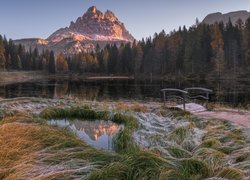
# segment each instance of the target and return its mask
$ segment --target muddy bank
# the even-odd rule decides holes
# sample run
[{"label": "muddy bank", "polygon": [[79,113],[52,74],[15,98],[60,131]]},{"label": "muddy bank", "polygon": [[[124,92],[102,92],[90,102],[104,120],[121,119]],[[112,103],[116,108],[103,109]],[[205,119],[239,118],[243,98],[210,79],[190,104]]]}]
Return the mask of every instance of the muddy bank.
[{"label": "muddy bank", "polygon": [[0,72],[0,85],[5,85],[15,83],[19,83],[29,81],[40,81],[38,80],[49,78],[49,75],[41,71],[15,71],[11,72]]},{"label": "muddy bank", "polygon": [[42,80],[50,79],[61,80],[63,79],[68,80],[121,80],[134,79],[134,77],[132,76],[113,76],[89,74],[50,74],[44,71],[13,71],[11,72],[0,72],[0,85],[5,85],[14,83],[29,82],[27,81],[32,82]]}]

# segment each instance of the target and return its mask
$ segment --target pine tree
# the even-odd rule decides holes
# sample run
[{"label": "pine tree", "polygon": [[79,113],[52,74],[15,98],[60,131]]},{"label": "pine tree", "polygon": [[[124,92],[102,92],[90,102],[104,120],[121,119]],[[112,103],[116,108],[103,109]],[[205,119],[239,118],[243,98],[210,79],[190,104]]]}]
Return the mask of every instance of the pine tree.
[{"label": "pine tree", "polygon": [[161,64],[162,64],[165,57],[166,53],[165,54],[166,35],[164,31],[160,32],[162,33],[156,34],[153,40],[153,60],[152,58],[153,64],[153,69],[152,71],[154,74],[159,73],[159,74],[163,72],[163,70]]},{"label": "pine tree", "polygon": [[134,66],[133,64],[134,69],[134,73],[135,75],[140,73],[141,71],[142,62],[143,58],[143,52],[142,47],[140,43],[136,44],[134,41],[133,48],[132,47],[133,51],[133,60]]},{"label": "pine tree", "polygon": [[87,65],[86,56],[82,53],[80,53],[79,56],[79,72],[82,73],[86,72]]},{"label": "pine tree", "polygon": [[54,53],[53,51],[50,52],[49,63],[48,67],[49,73],[54,74],[56,73],[56,67]]},{"label": "pine tree", "polygon": [[224,42],[222,34],[220,28],[218,24],[215,24],[213,27],[212,37],[211,48],[212,46],[213,54],[212,61],[214,65],[214,69],[218,76],[220,77],[221,74],[224,69],[225,65],[224,52]]},{"label": "pine tree", "polygon": [[110,56],[109,52],[108,47],[106,47],[103,52],[103,57],[102,61],[103,59],[102,63],[103,67],[103,72],[108,73],[108,66],[110,58]]},{"label": "pine tree", "polygon": [[250,18],[248,18],[245,24],[244,37],[244,44],[245,60],[245,64],[248,66],[250,66]]},{"label": "pine tree", "polygon": [[153,45],[151,39],[152,38],[147,38],[143,49],[144,54],[143,57],[142,70],[145,75],[150,73],[151,74],[153,69],[152,66],[153,49]]},{"label": "pine tree", "polygon": [[5,49],[4,49],[2,36],[0,36],[0,71],[5,71],[5,64],[6,62],[5,55],[4,52],[5,54]]},{"label": "pine tree", "polygon": [[79,54],[75,54],[74,56],[73,54],[72,61],[72,66],[71,64],[72,67],[71,68],[72,72],[76,73],[80,71],[79,68]]},{"label": "pine tree", "polygon": [[21,59],[19,55],[17,55],[16,60],[16,69],[18,70],[22,70],[22,64]]},{"label": "pine tree", "polygon": [[110,49],[109,47],[109,55],[110,55],[108,63],[108,72],[111,73],[115,73],[116,71],[115,67],[116,67],[118,56],[119,52],[117,47],[115,43]]}]

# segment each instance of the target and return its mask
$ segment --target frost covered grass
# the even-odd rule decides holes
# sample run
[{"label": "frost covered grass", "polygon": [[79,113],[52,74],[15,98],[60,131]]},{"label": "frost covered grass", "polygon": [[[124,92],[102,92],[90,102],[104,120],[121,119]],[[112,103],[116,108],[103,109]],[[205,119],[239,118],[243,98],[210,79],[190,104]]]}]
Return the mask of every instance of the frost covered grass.
[{"label": "frost covered grass", "polygon": [[[228,122],[215,119],[208,119],[198,118],[190,114],[178,110],[179,113],[173,112],[174,116],[170,113],[161,113],[165,114],[165,118],[155,116],[154,114],[150,114],[144,115],[139,113],[138,116],[139,120],[142,124],[142,128],[136,133],[136,139],[140,147],[149,148],[155,153],[168,160],[168,162],[174,166],[169,167],[165,172],[161,172],[161,179],[193,179],[218,178],[220,177],[230,179],[243,179],[250,176],[249,166],[250,168],[249,154],[248,154],[250,146],[246,133],[250,129],[244,129]],[[189,161],[183,163],[181,162],[185,159]],[[195,171],[199,168],[199,173]]]},{"label": "frost covered grass", "polygon": [[[1,122],[0,127],[0,173],[0,179],[36,178],[61,179],[119,179],[150,179],[155,180],[162,179],[179,179],[181,180],[215,178],[238,179],[247,179],[250,175],[250,145],[248,129],[241,128],[225,121],[219,121],[215,119],[208,119],[198,118],[184,111],[172,109],[159,109],[163,113],[125,110],[104,111],[90,106],[78,106],[58,107],[60,108],[50,107],[45,109],[41,112],[39,117],[31,114],[21,113],[5,116]],[[97,119],[110,120],[118,124],[123,124],[124,128],[120,131],[116,137],[115,144],[115,152],[102,151],[93,148],[86,144],[72,133],[64,129],[48,126],[45,120],[57,118],[80,118],[84,120],[93,120]]]},{"label": "frost covered grass", "polygon": [[126,152],[137,151],[138,149],[138,148],[134,142],[132,137],[133,133],[138,127],[138,123],[135,117],[121,114],[122,113],[117,113],[113,116],[112,121],[118,124],[124,124],[125,127],[124,128],[117,136],[114,143],[115,149],[118,152]]},{"label": "frost covered grass", "polygon": [[[37,177],[40,173],[44,173],[44,178],[51,173],[56,173],[63,172],[66,168],[71,169],[72,173],[81,167],[76,163],[71,168],[65,165],[68,161],[77,162],[75,158],[71,159],[71,157],[79,153],[80,150],[92,152],[94,153],[93,149],[87,146],[73,134],[68,131],[50,127],[44,124],[36,123],[32,118],[18,114],[18,115],[5,118],[0,126],[0,165],[0,175],[1,179],[23,179]],[[49,158],[53,163],[50,163],[45,163]],[[65,153],[69,149],[73,151],[69,153]],[[90,155],[84,158],[89,159]],[[61,167],[60,170],[55,168],[57,167]],[[36,171],[39,169],[44,172]],[[60,155],[64,153],[64,157]],[[59,159],[63,157],[63,160]],[[37,169],[33,168],[37,167]]]},{"label": "frost covered grass", "polygon": [[47,119],[68,118],[79,118],[91,120],[101,119],[105,120],[108,119],[109,112],[105,111],[96,111],[92,109],[88,106],[83,106],[83,107],[65,108],[48,108],[42,111],[40,115],[43,118]]},{"label": "frost covered grass", "polygon": [[130,105],[122,103],[118,103],[115,107],[116,110],[121,111],[125,111],[140,112],[149,112],[149,110],[147,106],[138,104],[132,104]]}]

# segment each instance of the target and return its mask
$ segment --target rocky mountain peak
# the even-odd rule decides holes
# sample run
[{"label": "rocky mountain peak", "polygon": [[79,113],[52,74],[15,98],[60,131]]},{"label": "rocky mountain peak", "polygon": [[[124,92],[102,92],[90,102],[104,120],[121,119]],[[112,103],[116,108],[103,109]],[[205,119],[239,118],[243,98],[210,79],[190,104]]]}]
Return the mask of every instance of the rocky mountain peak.
[{"label": "rocky mountain peak", "polygon": [[86,19],[91,19],[101,17],[103,16],[103,13],[100,11],[94,6],[90,7],[87,11],[87,12],[84,13],[83,15],[84,16],[77,18],[81,20]]},{"label": "rocky mountain peak", "polygon": [[[75,22],[71,22],[69,28],[66,28],[62,30],[65,31],[69,34],[68,32],[70,31],[84,36],[88,39],[101,40],[116,41],[114,40],[130,41],[134,41],[134,40],[133,36],[129,34],[129,33],[126,29],[123,23],[118,20],[118,19],[112,11],[108,10],[104,13],[100,12],[95,6],[91,6],[83,16],[78,18]],[[54,38],[57,33],[56,34],[54,33],[53,35],[49,37],[49,39]],[[61,28],[60,32],[62,32]]]},{"label": "rocky mountain peak", "polygon": [[95,14],[97,9],[96,6],[94,6],[90,7],[87,11],[87,12]]},{"label": "rocky mountain peak", "polygon": [[118,45],[122,43],[131,42],[135,40],[133,36],[128,32],[123,23],[118,20],[118,19],[112,11],[108,10],[104,13],[99,10],[94,6],[92,6],[80,17],[75,21],[71,21],[70,26],[65,28],[61,28],[48,37],[43,43],[35,41],[31,39],[17,41],[29,48],[29,46],[38,48],[41,52],[45,48],[53,50],[57,54],[61,52],[68,54],[72,54],[80,52],[89,51],[93,51],[97,43],[102,47],[108,44],[116,43]]},{"label": "rocky mountain peak", "polygon": [[106,19],[107,19],[113,22],[116,21],[118,21],[117,17],[115,15],[112,11],[108,10],[104,13],[106,14],[104,15]]},{"label": "rocky mountain peak", "polygon": [[209,14],[204,18],[203,23],[209,24],[213,24],[217,22],[223,22],[225,24],[229,22],[229,18],[231,20],[232,24],[236,24],[239,19],[241,19],[244,23],[249,17],[250,19],[250,12],[243,10],[239,11],[231,12],[224,14],[223,14],[220,12]]}]

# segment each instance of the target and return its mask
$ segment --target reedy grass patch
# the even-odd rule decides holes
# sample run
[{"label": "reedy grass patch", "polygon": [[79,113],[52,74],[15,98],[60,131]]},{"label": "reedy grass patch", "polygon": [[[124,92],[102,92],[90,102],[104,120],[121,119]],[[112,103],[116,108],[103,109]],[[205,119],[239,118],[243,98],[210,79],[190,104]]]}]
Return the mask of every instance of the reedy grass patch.
[{"label": "reedy grass patch", "polygon": [[194,152],[194,156],[198,157],[208,164],[210,167],[212,172],[214,173],[218,171],[222,166],[225,162],[225,154],[221,152],[214,149],[208,148],[203,148],[205,147],[201,148],[200,148]]},{"label": "reedy grass patch", "polygon": [[116,110],[121,111],[125,111],[140,112],[149,112],[149,110],[147,106],[138,104],[132,104],[128,105],[123,103],[118,103],[115,108]]},{"label": "reedy grass patch", "polygon": [[209,139],[205,139],[200,146],[203,147],[207,148],[211,148],[215,149],[221,146],[221,142],[218,140],[214,138],[207,138]]},{"label": "reedy grass patch", "polygon": [[247,158],[250,158],[250,152],[243,152],[242,154],[237,157],[236,156],[235,162],[237,163],[245,161]]},{"label": "reedy grass patch", "polygon": [[185,150],[180,147],[176,146],[172,146],[168,148],[167,149],[167,150],[172,157],[177,158],[188,158],[192,157],[192,155],[189,151]]},{"label": "reedy grass patch", "polygon": [[189,118],[191,114],[190,112],[183,110],[177,107],[168,107],[167,110],[169,110],[171,114],[175,117],[182,117]]},{"label": "reedy grass patch", "polygon": [[[57,129],[44,125],[33,123],[27,123],[19,116],[21,118],[15,117],[11,117],[11,121],[9,120],[5,121],[5,123],[0,126],[0,162],[1,166],[0,175],[3,178],[8,178],[15,177],[18,173],[18,176],[23,173],[22,171],[30,164],[35,163],[40,160],[36,159],[39,151],[46,149],[48,154],[55,153],[59,150],[69,148],[73,148],[77,146],[83,147],[83,142],[79,139],[75,138],[75,136],[67,131]],[[15,123],[14,118],[16,118],[16,122]],[[22,119],[20,123],[19,119]],[[28,117],[23,117],[24,118]]]},{"label": "reedy grass patch", "polygon": [[[59,171],[51,169],[52,173],[47,176],[45,171],[43,178],[47,177],[48,179],[55,179],[62,175],[68,174],[64,177],[74,177],[81,174],[81,173],[86,174],[85,170],[81,170],[81,166],[92,166],[93,169],[99,166],[104,166],[105,164],[120,160],[120,155],[109,152],[104,152],[93,148],[86,144],[79,138],[75,136],[75,134],[65,129],[56,128],[43,123],[35,123],[39,120],[34,120],[34,118],[28,119],[29,116],[15,116],[7,117],[0,126],[0,175],[1,179],[6,178],[15,179],[24,178],[28,176],[31,177],[37,175],[28,167],[33,165],[46,164],[47,168],[48,169],[54,166],[62,166],[68,170]],[[33,174],[28,174],[30,169]]]},{"label": "reedy grass patch", "polygon": [[217,176],[220,177],[231,180],[242,180],[244,176],[244,173],[240,170],[235,168],[231,168],[227,167],[229,168],[225,168],[220,172],[219,172]]},{"label": "reedy grass patch", "polygon": [[96,111],[92,109],[88,106],[83,106],[83,107],[65,108],[48,108],[41,112],[40,117],[44,118],[44,119],[69,118],[81,118],[91,120],[96,120],[101,119],[105,120],[108,119],[109,112],[107,111]]},{"label": "reedy grass patch", "polygon": [[197,177],[197,179],[209,177],[211,174],[211,170],[207,163],[199,159],[195,158],[188,158],[190,159],[185,159],[181,160],[179,164],[179,168],[178,169],[182,177]]},{"label": "reedy grass patch", "polygon": [[188,134],[189,132],[189,127],[179,127],[175,129],[168,135],[167,140],[168,138],[168,140],[176,142],[177,144],[181,144],[184,140]]},{"label": "reedy grass patch", "polygon": [[[48,179],[52,179],[72,177],[73,178],[83,176],[90,179],[178,179],[182,180],[189,179],[203,179],[214,176],[227,177],[244,177],[245,175],[242,171],[237,169],[231,170],[225,170],[228,166],[224,161],[226,155],[222,152],[230,151],[228,154],[232,153],[236,148],[235,141],[245,141],[241,137],[241,132],[237,130],[233,131],[233,126],[223,123],[219,124],[217,129],[215,126],[217,122],[206,122],[202,129],[208,130],[202,143],[198,146],[191,142],[193,139],[185,139],[191,130],[196,127],[198,122],[203,119],[196,120],[188,119],[192,124],[192,126],[174,128],[167,136],[165,141],[170,140],[177,143],[175,145],[166,147],[170,155],[169,157],[161,156],[161,153],[143,150],[134,144],[132,135],[139,126],[138,122],[133,116],[125,115],[121,113],[110,113],[107,111],[101,111],[93,109],[88,106],[83,107],[64,108],[48,108],[42,112],[40,118],[24,115],[18,115],[4,118],[3,122],[0,127],[0,132],[3,125],[21,125],[17,123],[26,123],[35,135],[31,137],[30,133],[25,134],[19,138],[24,138],[28,135],[26,146],[17,147],[16,149],[29,147],[31,142],[35,145],[24,154],[33,161],[33,153],[42,150],[47,149],[48,156],[43,158],[43,162],[52,165],[57,165],[66,162],[71,166],[81,166],[94,165],[90,173],[73,171],[70,173],[59,173],[48,176]],[[54,127],[50,127],[44,123],[45,119],[52,119],[54,118],[80,118],[88,120],[102,119],[107,120],[111,120],[116,123],[125,125],[123,130],[117,135],[115,144],[117,153],[100,151],[90,147],[83,142],[72,133],[62,129]],[[15,177],[13,172],[15,169],[8,167],[9,171],[0,172],[0,177]],[[26,160],[23,154],[16,159],[13,155],[13,164],[17,164]],[[227,137],[226,141],[221,141],[219,137]],[[242,160],[244,157],[237,156]],[[17,140],[12,140],[17,144]],[[240,144],[246,145],[244,142]]]},{"label": "reedy grass patch", "polygon": [[159,179],[162,170],[173,166],[168,161],[153,153],[146,151],[133,151],[135,152],[131,152],[128,154],[124,154],[123,158],[118,162],[112,163],[109,164],[100,169],[95,171],[90,174],[89,179],[94,180],[94,179],[98,180],[105,179],[150,179],[155,180]]}]

